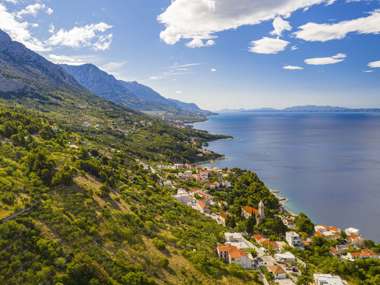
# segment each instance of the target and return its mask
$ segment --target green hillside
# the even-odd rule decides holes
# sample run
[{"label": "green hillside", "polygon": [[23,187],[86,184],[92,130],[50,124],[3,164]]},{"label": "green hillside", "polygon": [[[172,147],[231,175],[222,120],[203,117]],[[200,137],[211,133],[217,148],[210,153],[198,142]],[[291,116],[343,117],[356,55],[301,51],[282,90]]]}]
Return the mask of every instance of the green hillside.
[{"label": "green hillside", "polygon": [[186,141],[193,132],[186,133],[154,121],[141,122],[137,125],[131,122],[130,136],[124,137],[116,131],[63,125],[58,121],[20,107],[9,107],[4,104],[0,108],[0,172],[0,215],[2,219],[22,210],[20,215],[5,221],[0,226],[0,284],[234,284],[253,283],[255,276],[224,264],[216,258],[214,251],[217,241],[221,239],[223,228],[195,211],[176,202],[166,188],[161,186],[159,177],[144,169],[138,161],[148,158],[187,161],[197,152],[192,143],[180,145],[181,141]]}]

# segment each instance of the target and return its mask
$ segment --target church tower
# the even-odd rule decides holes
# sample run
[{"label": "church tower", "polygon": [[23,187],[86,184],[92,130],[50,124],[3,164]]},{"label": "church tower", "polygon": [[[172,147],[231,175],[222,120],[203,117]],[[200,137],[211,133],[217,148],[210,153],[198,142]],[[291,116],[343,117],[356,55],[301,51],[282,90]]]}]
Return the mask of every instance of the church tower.
[{"label": "church tower", "polygon": [[263,202],[262,199],[259,203],[258,208],[258,212],[256,217],[256,221],[258,225],[259,224],[265,219],[265,207]]}]

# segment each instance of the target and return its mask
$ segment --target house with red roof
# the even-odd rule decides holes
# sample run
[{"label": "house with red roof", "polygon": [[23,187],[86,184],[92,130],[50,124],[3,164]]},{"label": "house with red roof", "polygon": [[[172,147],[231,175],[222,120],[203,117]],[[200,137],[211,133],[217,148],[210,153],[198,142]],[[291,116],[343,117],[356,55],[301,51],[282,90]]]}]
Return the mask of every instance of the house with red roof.
[{"label": "house with red roof", "polygon": [[378,258],[376,259],[380,258],[379,254],[377,254],[373,251],[369,249],[362,249],[362,250],[354,252],[351,252],[347,253],[346,258],[347,259],[353,261],[357,259],[361,259]]},{"label": "house with red roof", "polygon": [[226,263],[239,265],[246,269],[251,268],[253,268],[254,264],[253,260],[249,254],[242,250],[232,245],[228,244],[219,244],[217,247],[217,251],[219,258],[226,262]]},{"label": "house with red roof", "polygon": [[278,265],[267,266],[268,271],[274,276],[274,279],[286,279],[287,277],[286,273],[283,268]]},{"label": "house with red roof", "polygon": [[250,206],[244,206],[243,208],[242,206],[241,213],[242,211],[242,215],[245,219],[249,219],[252,216],[256,216],[258,213],[258,209]]},{"label": "house with red roof", "polygon": [[315,227],[315,236],[324,238],[332,240],[336,240],[340,238],[341,236],[341,229],[335,226],[317,225]]}]

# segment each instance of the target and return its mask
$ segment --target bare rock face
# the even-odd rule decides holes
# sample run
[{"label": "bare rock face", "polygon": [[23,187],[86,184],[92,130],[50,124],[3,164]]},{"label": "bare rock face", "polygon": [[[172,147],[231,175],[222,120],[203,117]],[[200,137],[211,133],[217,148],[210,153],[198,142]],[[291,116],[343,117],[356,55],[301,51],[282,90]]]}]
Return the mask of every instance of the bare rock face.
[{"label": "bare rock face", "polygon": [[58,65],[51,63],[43,57],[27,48],[22,44],[16,41],[12,41],[8,34],[0,30],[0,92],[4,93],[5,92],[21,89],[26,85],[37,92],[56,89],[66,89],[79,90],[83,89],[72,76],[67,73]]}]

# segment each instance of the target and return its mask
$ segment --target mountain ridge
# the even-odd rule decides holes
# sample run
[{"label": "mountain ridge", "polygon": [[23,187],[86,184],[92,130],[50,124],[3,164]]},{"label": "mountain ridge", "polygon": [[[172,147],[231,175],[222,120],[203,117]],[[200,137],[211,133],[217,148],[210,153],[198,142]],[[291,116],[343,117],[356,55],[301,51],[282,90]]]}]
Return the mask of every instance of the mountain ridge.
[{"label": "mountain ridge", "polygon": [[236,112],[234,111],[243,112],[298,112],[352,112],[380,112],[380,108],[354,108],[334,106],[324,105],[325,106],[319,105],[302,105],[298,106],[287,107],[280,109],[272,108],[268,108],[246,109],[242,108],[238,109],[224,109],[219,112]]},{"label": "mountain ridge", "polygon": [[129,82],[120,80],[93,64],[87,64],[74,66],[72,65],[62,64],[61,67],[70,74],[83,86],[98,96],[106,99],[120,105],[125,106],[138,111],[152,113],[156,112],[161,115],[164,113],[165,117],[169,118],[184,117],[192,117],[202,119],[211,114],[211,112],[200,109],[195,103],[185,103],[178,100],[170,99],[164,97],[152,88],[135,81]]}]

